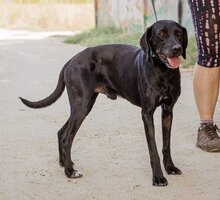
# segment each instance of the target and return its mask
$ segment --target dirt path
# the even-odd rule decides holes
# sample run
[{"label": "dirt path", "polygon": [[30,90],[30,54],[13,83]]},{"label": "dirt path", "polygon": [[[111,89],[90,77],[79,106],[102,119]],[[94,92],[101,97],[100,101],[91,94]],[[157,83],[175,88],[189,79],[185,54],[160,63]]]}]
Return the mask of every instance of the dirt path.
[{"label": "dirt path", "polygon": [[[0,200],[51,200],[136,200],[187,200],[191,199],[205,200],[209,199],[220,200],[220,153],[205,153],[195,147],[197,124],[197,114],[193,98],[192,87],[192,72],[182,72],[182,94],[174,110],[174,119],[172,135],[172,151],[174,163],[184,172],[179,176],[165,175],[169,182],[168,187],[152,187],[151,182],[151,171],[148,152],[140,113],[140,109],[120,98],[116,101],[112,101],[101,95],[98,99],[93,110],[83,124],[75,139],[72,150],[72,154],[77,169],[85,175],[82,179],[70,180],[65,177],[63,170],[58,164],[57,137],[56,133],[68,118],[69,110],[66,93],[53,106],[40,110],[32,110],[25,107],[18,100],[19,95],[33,100],[45,97],[53,90],[56,85],[59,71],[65,62],[83,48],[78,46],[64,44],[60,38],[52,38],[41,40],[26,40],[0,41],[0,108],[1,112],[0,119]],[[161,153],[161,135],[160,108],[155,114],[156,133],[158,149]],[[215,117],[220,122],[219,104]]]}]

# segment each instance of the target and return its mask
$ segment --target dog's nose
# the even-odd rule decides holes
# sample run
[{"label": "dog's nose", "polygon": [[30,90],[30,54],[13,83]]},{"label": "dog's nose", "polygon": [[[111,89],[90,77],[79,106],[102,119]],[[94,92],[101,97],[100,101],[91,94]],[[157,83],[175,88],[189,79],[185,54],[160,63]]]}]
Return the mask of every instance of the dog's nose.
[{"label": "dog's nose", "polygon": [[181,53],[182,49],[181,45],[174,45],[172,49],[172,50],[174,54],[178,54]]}]

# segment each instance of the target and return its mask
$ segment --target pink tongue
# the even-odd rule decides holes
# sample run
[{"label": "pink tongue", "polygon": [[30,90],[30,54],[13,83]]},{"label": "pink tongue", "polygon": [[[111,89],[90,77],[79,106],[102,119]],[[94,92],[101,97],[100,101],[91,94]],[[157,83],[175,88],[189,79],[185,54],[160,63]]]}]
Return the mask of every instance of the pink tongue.
[{"label": "pink tongue", "polygon": [[175,57],[173,58],[167,58],[168,61],[171,67],[172,66],[174,68],[175,68],[179,67],[180,63],[180,58],[179,57]]}]

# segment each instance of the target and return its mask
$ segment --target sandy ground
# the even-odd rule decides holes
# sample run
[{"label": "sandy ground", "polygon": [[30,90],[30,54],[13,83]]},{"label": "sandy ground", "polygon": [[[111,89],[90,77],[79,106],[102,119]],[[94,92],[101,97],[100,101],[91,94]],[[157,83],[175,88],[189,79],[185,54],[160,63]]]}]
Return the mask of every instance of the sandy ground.
[{"label": "sandy ground", "polygon": [[[73,143],[72,156],[78,170],[85,176],[81,179],[71,180],[65,177],[63,168],[58,165],[57,132],[67,119],[69,114],[69,107],[66,92],[53,106],[39,110],[33,110],[26,107],[19,102],[18,95],[33,100],[37,100],[46,96],[55,88],[59,72],[65,62],[83,48],[78,46],[63,44],[61,38],[51,38],[40,40],[0,40],[0,108],[1,112],[0,119],[0,200],[46,200],[50,199],[57,200],[152,200],[164,199],[169,200],[186,200],[191,199],[205,200],[209,199],[220,200],[220,153],[205,153],[195,147],[198,117],[193,98],[192,87],[192,72],[182,72],[182,93],[174,110],[174,120],[172,132],[172,153],[175,164],[182,170],[183,174],[178,176],[168,175],[164,173],[169,182],[168,187],[153,187],[151,181],[151,171],[148,152],[139,108],[120,98],[116,101],[109,100],[104,95],[100,95],[90,115],[86,118]],[[160,107],[155,114],[156,137],[159,152],[161,152],[161,130]],[[220,110],[218,105],[215,118],[220,122]]]}]

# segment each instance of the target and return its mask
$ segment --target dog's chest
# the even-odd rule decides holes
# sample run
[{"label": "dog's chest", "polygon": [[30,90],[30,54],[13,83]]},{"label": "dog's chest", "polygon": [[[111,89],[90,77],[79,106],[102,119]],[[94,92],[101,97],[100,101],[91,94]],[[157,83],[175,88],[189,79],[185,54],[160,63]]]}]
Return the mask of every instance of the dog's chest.
[{"label": "dog's chest", "polygon": [[151,101],[150,102],[156,106],[160,106],[162,104],[171,104],[178,96],[179,84],[173,79],[169,79],[169,77],[157,77],[146,84],[145,89],[145,94],[147,99]]},{"label": "dog's chest", "polygon": [[155,104],[158,106],[164,103],[167,104],[171,102],[172,100],[171,88],[168,86],[164,87],[166,86],[163,87],[159,89],[158,87],[158,93],[155,97]]}]

